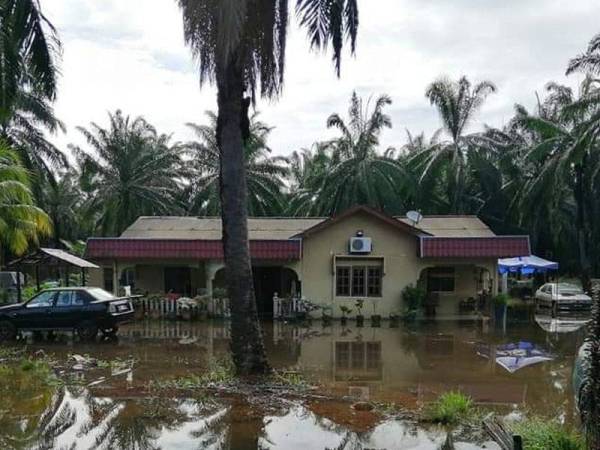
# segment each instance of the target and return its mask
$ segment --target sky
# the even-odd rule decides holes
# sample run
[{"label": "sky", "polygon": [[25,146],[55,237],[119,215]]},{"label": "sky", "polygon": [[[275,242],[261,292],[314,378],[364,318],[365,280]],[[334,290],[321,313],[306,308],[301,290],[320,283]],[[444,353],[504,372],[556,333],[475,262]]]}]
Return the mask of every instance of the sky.
[{"label": "sky", "polygon": [[[275,155],[286,155],[336,134],[325,126],[326,118],[334,111],[345,116],[352,91],[366,98],[386,93],[394,101],[386,110],[392,119],[393,128],[382,133],[381,148],[400,147],[406,142],[406,129],[415,135],[424,131],[428,137],[441,126],[439,117],[424,95],[427,85],[442,75],[455,79],[465,74],[471,81],[491,80],[499,90],[488,99],[470,126],[470,131],[477,131],[485,125],[500,127],[510,119],[516,102],[532,108],[536,102],[535,92],[543,94],[544,86],[551,80],[576,87],[582,79],[581,75],[564,76],[570,58],[584,51],[590,39],[599,32],[600,2],[596,0],[366,0],[359,0],[360,24],[356,56],[344,55],[341,77],[336,77],[329,54],[311,52],[304,32],[294,24],[289,30],[284,91],[277,101],[259,99],[256,106],[262,120],[274,127],[269,143]],[[182,20],[175,0],[42,0],[43,11],[58,29],[63,45],[60,88],[56,108],[57,115],[67,125],[67,133],[51,137],[64,150],[69,143],[82,144],[82,139],[76,128],[90,123],[107,124],[107,112],[119,109],[131,116],[143,116],[162,133],[173,134],[173,141],[187,141],[193,137],[184,124],[206,122],[205,111],[216,109],[216,92],[213,86],[199,86],[197,67],[183,41]]]}]

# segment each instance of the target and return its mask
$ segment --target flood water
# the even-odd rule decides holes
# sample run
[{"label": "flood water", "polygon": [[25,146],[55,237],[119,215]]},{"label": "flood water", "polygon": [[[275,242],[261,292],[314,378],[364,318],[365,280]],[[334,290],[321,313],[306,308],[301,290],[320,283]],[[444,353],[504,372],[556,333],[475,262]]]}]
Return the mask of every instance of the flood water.
[{"label": "flood water", "polygon": [[[542,415],[570,423],[577,423],[571,380],[575,355],[584,338],[584,321],[541,316],[498,329],[478,322],[439,321],[392,328],[384,321],[379,328],[357,328],[351,321],[346,327],[337,322],[325,327],[319,320],[305,326],[266,321],[263,326],[270,363],[277,369],[296,372],[306,379],[323,387],[318,392],[337,396],[341,401],[281,401],[275,406],[205,394],[190,398],[166,398],[146,393],[153,382],[204,373],[213,361],[228,355],[229,333],[225,322],[139,322],[123,327],[116,341],[81,344],[65,334],[50,342],[29,337],[10,346],[43,353],[62,363],[73,359],[73,354],[113,363],[99,364],[91,369],[58,371],[67,383],[49,386],[4,374],[0,384],[0,448],[211,449],[418,449],[437,449],[445,438],[445,432],[437,428],[424,429],[407,420],[384,419],[372,413],[352,410],[348,398],[418,409],[444,391],[455,389],[469,394],[477,405],[506,414],[513,412]],[[481,448],[465,444],[457,448]]]}]

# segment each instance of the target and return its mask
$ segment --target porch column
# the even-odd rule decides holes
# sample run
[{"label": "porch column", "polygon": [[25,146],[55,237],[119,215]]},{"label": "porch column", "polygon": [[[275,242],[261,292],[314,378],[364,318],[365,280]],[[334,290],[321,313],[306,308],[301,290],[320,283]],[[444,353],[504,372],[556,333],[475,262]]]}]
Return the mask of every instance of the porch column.
[{"label": "porch column", "polygon": [[492,279],[492,296],[494,296],[498,295],[499,289],[498,271],[498,267],[497,262],[492,265],[492,274],[493,272]]},{"label": "porch column", "polygon": [[119,281],[118,264],[116,260],[113,260],[113,267],[112,265],[113,273],[113,294],[118,297]]}]

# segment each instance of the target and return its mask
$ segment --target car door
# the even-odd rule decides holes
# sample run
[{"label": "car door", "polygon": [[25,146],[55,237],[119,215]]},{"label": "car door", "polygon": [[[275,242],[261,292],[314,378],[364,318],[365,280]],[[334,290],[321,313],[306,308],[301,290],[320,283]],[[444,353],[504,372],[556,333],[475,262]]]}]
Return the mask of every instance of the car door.
[{"label": "car door", "polygon": [[21,311],[19,311],[18,316],[15,321],[18,328],[31,329],[48,328],[52,327],[51,313],[53,308],[53,304],[56,293],[55,291],[43,291],[26,303]]},{"label": "car door", "polygon": [[52,314],[56,323],[59,328],[74,328],[84,320],[84,313],[86,302],[82,292],[78,290],[62,290],[57,293],[54,310],[53,310]]}]

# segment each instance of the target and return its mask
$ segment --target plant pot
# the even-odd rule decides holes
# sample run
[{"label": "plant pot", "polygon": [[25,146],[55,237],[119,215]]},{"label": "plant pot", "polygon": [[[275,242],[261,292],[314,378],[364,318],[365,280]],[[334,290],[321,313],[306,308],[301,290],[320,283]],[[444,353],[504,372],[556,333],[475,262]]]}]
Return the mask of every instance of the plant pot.
[{"label": "plant pot", "polygon": [[371,326],[373,327],[377,327],[377,328],[381,326],[381,316],[379,315],[374,315],[372,316],[371,317]]},{"label": "plant pot", "polygon": [[364,323],[364,316],[360,315],[357,315],[356,318],[356,326],[359,327],[363,327]]},{"label": "plant pot", "polygon": [[341,317],[340,321],[342,326],[346,326],[347,324],[347,317],[343,316],[344,317]]}]

